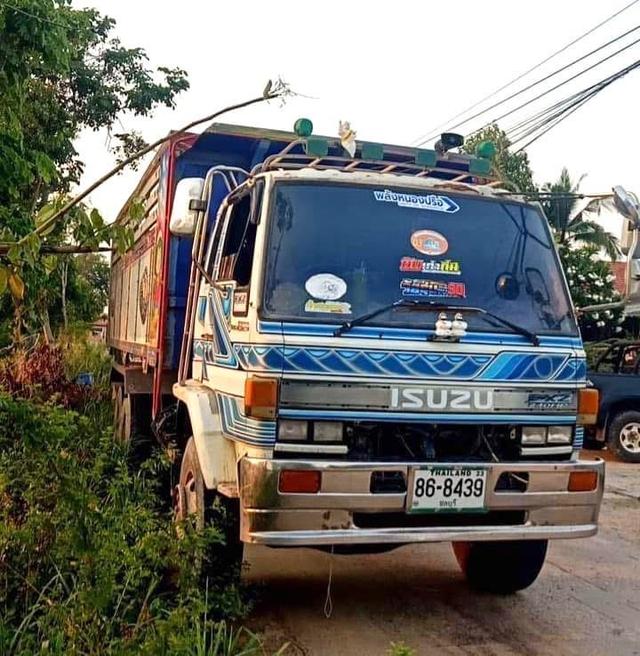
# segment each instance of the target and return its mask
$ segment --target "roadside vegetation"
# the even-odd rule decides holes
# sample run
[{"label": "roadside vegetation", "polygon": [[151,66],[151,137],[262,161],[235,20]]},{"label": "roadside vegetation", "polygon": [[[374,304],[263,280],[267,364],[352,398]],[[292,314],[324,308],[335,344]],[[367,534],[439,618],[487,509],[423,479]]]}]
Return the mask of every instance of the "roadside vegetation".
[{"label": "roadside vegetation", "polygon": [[[104,347],[75,334],[52,345],[34,345],[29,351],[18,350],[2,360],[0,367],[0,653],[6,656],[59,655],[148,655],[203,656],[265,653],[257,636],[236,624],[251,609],[251,596],[233,577],[216,576],[215,563],[209,563],[207,578],[192,563],[207,562],[210,546],[222,539],[214,527],[199,535],[187,524],[177,540],[168,505],[167,474],[171,465],[157,452],[142,462],[133,462],[127,447],[113,441],[108,383],[108,360]],[[89,387],[74,383],[73,374],[91,369],[96,384]]]}]

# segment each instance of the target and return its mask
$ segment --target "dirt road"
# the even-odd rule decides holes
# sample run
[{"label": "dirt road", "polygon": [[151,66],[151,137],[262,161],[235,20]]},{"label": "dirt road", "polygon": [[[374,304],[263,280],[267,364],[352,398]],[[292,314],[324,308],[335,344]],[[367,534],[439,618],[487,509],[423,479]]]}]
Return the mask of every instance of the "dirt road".
[{"label": "dirt road", "polygon": [[329,620],[323,614],[329,569],[329,555],[308,549],[290,550],[249,549],[249,580],[262,583],[262,595],[251,625],[266,634],[270,646],[291,642],[291,653],[313,656],[384,656],[392,642],[403,642],[421,655],[580,655],[640,655],[640,466],[609,462],[600,533],[591,539],[552,542],[543,573],[531,588],[508,598],[477,594],[467,589],[448,545],[410,546],[376,556],[334,556],[332,594],[333,612]]}]

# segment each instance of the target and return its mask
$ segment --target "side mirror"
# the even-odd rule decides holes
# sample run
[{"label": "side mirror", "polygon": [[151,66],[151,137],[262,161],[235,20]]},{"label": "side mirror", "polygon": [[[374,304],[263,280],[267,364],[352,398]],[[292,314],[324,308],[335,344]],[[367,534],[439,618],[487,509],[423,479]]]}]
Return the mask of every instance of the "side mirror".
[{"label": "side mirror", "polygon": [[614,204],[619,213],[629,221],[634,229],[640,228],[639,209],[638,201],[632,193],[627,191],[620,186],[613,187]]},{"label": "side mirror", "polygon": [[510,273],[506,272],[499,275],[495,284],[497,294],[501,297],[507,300],[514,300],[519,296],[520,290],[520,286],[518,280]]},{"label": "side mirror", "polygon": [[171,233],[175,235],[184,236],[192,235],[194,232],[202,193],[204,185],[204,178],[184,178],[177,183],[174,196],[169,228]]}]

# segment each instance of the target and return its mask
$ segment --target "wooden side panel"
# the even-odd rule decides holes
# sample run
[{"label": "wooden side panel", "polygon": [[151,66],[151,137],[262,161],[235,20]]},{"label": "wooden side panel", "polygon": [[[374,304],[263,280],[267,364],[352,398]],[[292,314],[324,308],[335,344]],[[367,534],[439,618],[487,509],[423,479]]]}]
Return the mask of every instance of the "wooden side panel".
[{"label": "wooden side panel", "polygon": [[153,366],[156,361],[156,352],[158,348],[158,312],[154,305],[154,296],[161,285],[162,257],[162,239],[158,219],[163,213],[158,209],[162,207],[163,195],[160,191],[164,181],[161,163],[168,157],[166,150],[156,158],[118,217],[118,221],[125,224],[131,221],[132,208],[142,206],[143,214],[135,227],[135,243],[129,251],[113,258],[109,315],[109,344],[117,350],[128,354],[130,360],[145,362]]},{"label": "wooden side panel", "polygon": [[150,289],[150,277],[151,273],[150,268],[151,255],[153,248],[151,243],[139,257],[138,264],[137,301],[136,305],[135,328],[135,334],[134,341],[139,344],[148,344],[148,323],[149,311]]},{"label": "wooden side panel", "polygon": [[136,330],[138,307],[139,262],[139,257],[128,263],[129,278],[128,285],[128,301],[125,338],[127,342],[136,343]]}]

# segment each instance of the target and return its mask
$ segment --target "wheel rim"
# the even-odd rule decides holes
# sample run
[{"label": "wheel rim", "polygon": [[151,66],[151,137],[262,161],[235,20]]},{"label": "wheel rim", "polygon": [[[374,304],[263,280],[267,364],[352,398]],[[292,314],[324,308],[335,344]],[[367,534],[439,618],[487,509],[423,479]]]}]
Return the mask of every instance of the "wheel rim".
[{"label": "wheel rim", "polygon": [[195,477],[190,470],[187,474],[183,487],[184,493],[184,508],[187,515],[198,513],[199,508]]},{"label": "wheel rim", "polygon": [[620,431],[619,440],[620,444],[627,452],[635,454],[640,454],[640,423],[632,422],[625,425]]}]

